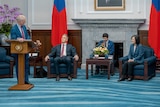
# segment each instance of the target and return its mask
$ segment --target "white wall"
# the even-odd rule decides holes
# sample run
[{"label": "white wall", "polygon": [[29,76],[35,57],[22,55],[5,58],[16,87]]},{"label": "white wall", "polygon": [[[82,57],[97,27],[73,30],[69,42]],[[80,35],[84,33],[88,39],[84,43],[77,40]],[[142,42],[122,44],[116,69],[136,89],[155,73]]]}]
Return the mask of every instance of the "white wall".
[{"label": "white wall", "polygon": [[[117,11],[95,11],[94,8],[94,0],[66,0],[67,20],[68,25],[68,29],[82,29],[71,20],[74,18],[86,18],[84,19],[91,18],[95,18],[100,19],[98,18],[107,19],[146,19],[146,22],[138,29],[144,30],[148,30],[149,18],[150,10],[151,0],[126,0],[125,5],[126,6],[125,10]],[[11,7],[15,7],[16,6],[20,8],[22,13],[27,16],[27,21],[26,25],[30,27],[32,29],[51,29],[51,23],[53,0],[0,0],[0,4],[2,5],[6,3]]]}]

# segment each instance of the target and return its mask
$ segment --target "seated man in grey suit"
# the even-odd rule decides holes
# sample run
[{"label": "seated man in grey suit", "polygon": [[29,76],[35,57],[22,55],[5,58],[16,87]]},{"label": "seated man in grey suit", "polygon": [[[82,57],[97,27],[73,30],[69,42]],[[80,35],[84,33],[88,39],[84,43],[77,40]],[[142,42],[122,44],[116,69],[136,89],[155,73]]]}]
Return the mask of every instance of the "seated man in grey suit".
[{"label": "seated man in grey suit", "polygon": [[79,57],[76,52],[76,51],[75,47],[70,44],[66,43],[68,42],[68,38],[67,34],[63,34],[61,40],[61,44],[58,45],[54,47],[54,48],[50,54],[49,54],[45,57],[45,61],[49,60],[51,56],[55,56],[53,55],[57,56],[54,58],[54,63],[56,68],[56,72],[57,76],[56,77],[56,81],[59,81],[60,80],[60,76],[58,75],[60,75],[59,68],[58,69],[59,64],[64,63],[68,66],[67,67],[68,80],[72,80],[72,77],[70,76],[71,70],[71,66],[72,58],[74,58],[77,62],[79,58]]}]

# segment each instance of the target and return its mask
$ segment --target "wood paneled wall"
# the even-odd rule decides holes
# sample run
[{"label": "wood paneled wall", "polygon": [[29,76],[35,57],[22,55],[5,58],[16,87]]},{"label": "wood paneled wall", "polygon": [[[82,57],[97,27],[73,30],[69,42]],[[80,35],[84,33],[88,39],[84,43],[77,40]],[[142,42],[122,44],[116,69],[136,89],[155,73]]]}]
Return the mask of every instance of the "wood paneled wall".
[{"label": "wood paneled wall", "polygon": [[68,33],[69,39],[69,43],[73,45],[76,49],[77,53],[79,56],[78,67],[80,68],[81,67],[82,59],[82,34],[81,30],[69,30]]},{"label": "wood paneled wall", "polygon": [[40,51],[39,55],[43,57],[43,65],[47,65],[46,64],[44,60],[44,58],[51,50],[50,38],[51,32],[50,30],[33,30],[32,33],[32,39],[33,41],[37,40],[37,39],[41,41],[42,45],[40,49]]},{"label": "wood paneled wall", "polygon": [[[47,65],[46,64],[44,60],[44,57],[48,54],[51,52],[51,48],[52,48],[51,44],[50,40],[51,42],[51,31],[49,30],[32,30],[32,40],[34,41],[38,39],[42,42],[42,45],[40,49],[40,56],[42,56],[43,58],[43,65]],[[68,33],[69,39],[69,43],[71,43],[74,47],[75,45],[75,47],[80,58],[78,63],[78,67],[82,66],[81,65],[82,59],[82,48],[81,46],[82,42],[81,37],[82,39],[81,34],[82,36],[81,31],[82,30],[69,30]]]},{"label": "wood paneled wall", "polygon": [[138,34],[140,37],[140,42],[142,45],[149,46],[148,39],[148,30],[140,30],[139,29]]}]

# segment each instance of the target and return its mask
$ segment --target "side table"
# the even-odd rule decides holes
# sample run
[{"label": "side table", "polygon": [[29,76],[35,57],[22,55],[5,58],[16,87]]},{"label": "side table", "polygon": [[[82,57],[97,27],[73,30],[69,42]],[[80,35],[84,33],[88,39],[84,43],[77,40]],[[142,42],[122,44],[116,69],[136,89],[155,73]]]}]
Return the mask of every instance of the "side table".
[{"label": "side table", "polygon": [[110,79],[110,72],[112,68],[111,67],[112,63],[113,65],[113,60],[107,59],[98,59],[94,58],[96,59],[93,58],[91,59],[86,59],[86,79],[88,79],[88,67],[89,63],[91,66],[91,75],[93,75],[93,67],[94,63],[96,65],[104,65],[108,67],[108,79]]},{"label": "side table", "polygon": [[37,66],[40,66],[41,69],[43,67],[43,63],[42,56],[30,56],[29,58],[29,62],[30,66],[34,66],[34,73],[33,77],[36,78],[36,72]]}]

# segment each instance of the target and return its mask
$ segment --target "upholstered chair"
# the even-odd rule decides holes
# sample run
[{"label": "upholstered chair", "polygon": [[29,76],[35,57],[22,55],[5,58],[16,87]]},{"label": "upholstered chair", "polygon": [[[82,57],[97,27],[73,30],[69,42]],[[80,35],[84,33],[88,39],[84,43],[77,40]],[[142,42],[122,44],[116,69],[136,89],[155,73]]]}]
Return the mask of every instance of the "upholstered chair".
[{"label": "upholstered chair", "polygon": [[[54,63],[53,61],[54,57],[51,57],[50,60],[47,61],[47,77],[49,78],[56,77],[56,75]],[[63,63],[59,65],[60,77],[67,77],[68,76],[67,73],[67,68],[66,64],[63,64]],[[77,61],[75,61],[74,58],[71,66],[71,75],[73,78],[77,78]]]},{"label": "upholstered chair", "polygon": [[13,77],[13,72],[14,58],[10,57],[11,56],[6,55],[6,49],[2,47],[0,47],[0,78],[8,78],[6,77],[10,78]]},{"label": "upholstered chair", "polygon": [[[55,56],[50,57],[50,60],[47,61],[47,78],[49,78],[56,77],[56,73],[55,69],[54,60]],[[77,67],[78,61],[77,61],[73,59],[71,65],[71,74],[72,78],[77,78]],[[63,64],[59,64],[59,67],[60,77],[68,77],[67,70],[67,65],[62,63]],[[54,49],[55,48],[52,48],[52,52]]]},{"label": "upholstered chair", "polygon": [[[139,65],[137,65],[132,69],[134,69],[134,73],[133,76],[134,74],[134,79],[141,79],[146,80],[150,79],[150,78],[155,76],[157,74],[155,73],[156,67],[156,56],[154,56],[154,52],[152,48],[145,46],[143,46],[144,50],[144,63]],[[128,60],[128,56],[123,57],[119,58],[119,75],[121,78],[122,72],[123,63]]]}]

